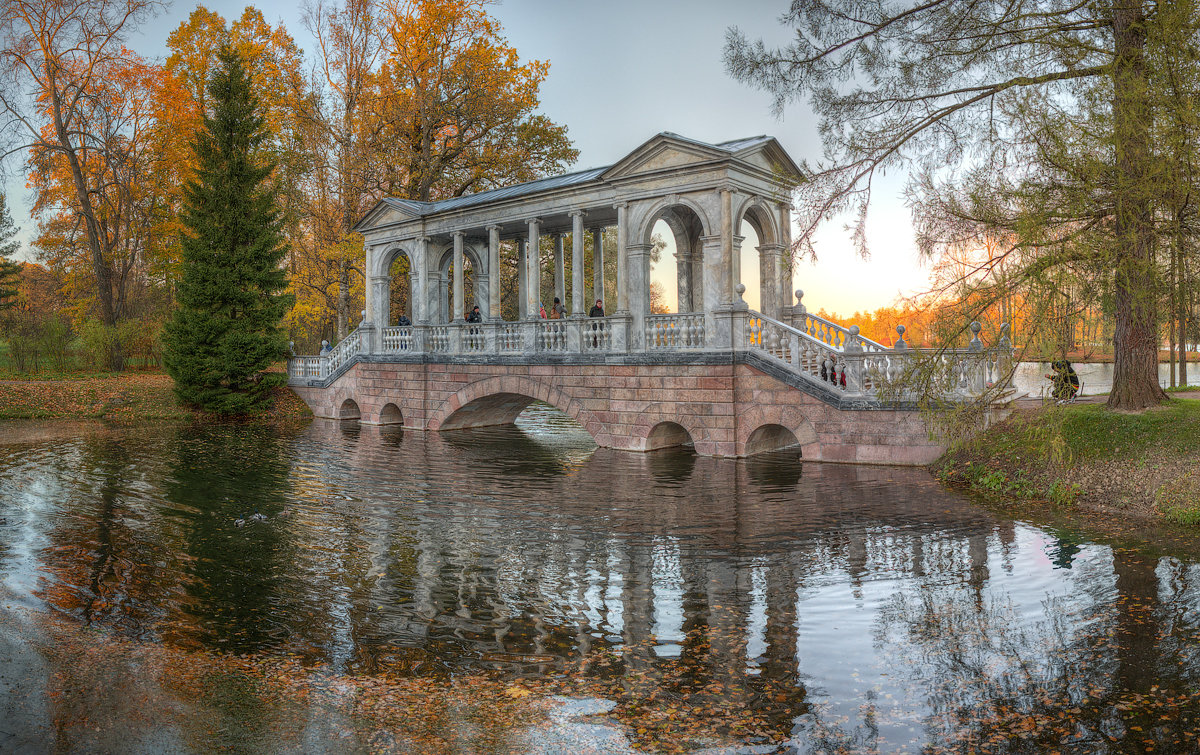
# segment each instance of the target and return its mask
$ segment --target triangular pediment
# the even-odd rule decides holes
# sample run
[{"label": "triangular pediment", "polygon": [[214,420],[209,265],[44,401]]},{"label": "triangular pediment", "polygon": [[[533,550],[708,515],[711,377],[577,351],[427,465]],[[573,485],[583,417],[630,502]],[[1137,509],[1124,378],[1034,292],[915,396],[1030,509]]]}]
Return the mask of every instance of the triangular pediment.
[{"label": "triangular pediment", "polygon": [[734,152],[736,159],[775,174],[780,174],[785,178],[797,181],[803,179],[803,172],[790,156],[774,138],[769,138]]},{"label": "triangular pediment", "polygon": [[362,233],[378,227],[405,222],[421,216],[417,203],[409,202],[403,200],[385,199],[380,201],[359,220],[352,229],[355,232]]},{"label": "triangular pediment", "polygon": [[605,171],[602,178],[608,180],[627,177],[645,173],[652,173],[706,163],[729,157],[729,153],[709,145],[692,141],[670,134],[658,134]]}]

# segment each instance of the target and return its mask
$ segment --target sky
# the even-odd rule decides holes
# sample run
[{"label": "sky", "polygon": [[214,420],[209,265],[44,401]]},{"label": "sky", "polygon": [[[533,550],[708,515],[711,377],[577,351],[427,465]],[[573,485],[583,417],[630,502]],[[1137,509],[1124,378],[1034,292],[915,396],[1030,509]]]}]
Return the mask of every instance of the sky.
[{"label": "sky", "polygon": [[[581,155],[572,171],[612,164],[660,131],[671,131],[700,141],[717,142],[761,134],[775,136],[796,162],[820,158],[821,148],[814,119],[805,105],[791,104],[781,118],[772,116],[770,95],[735,82],[724,70],[722,51],[726,29],[736,25],[753,38],[762,38],[769,44],[786,44],[790,35],[778,19],[788,6],[787,0],[608,0],[598,3],[567,0],[503,0],[489,9],[523,59],[548,60],[552,67],[541,91],[541,112],[567,128]],[[803,288],[807,307],[847,314],[873,310],[927,287],[928,271],[919,264],[913,241],[909,211],[900,198],[904,178],[892,176],[876,184],[876,198],[868,222],[869,260],[857,258],[842,220],[832,220],[816,235],[817,263],[801,262],[791,288]],[[167,35],[191,13],[196,4],[177,1],[141,28],[129,46],[149,57],[165,56]],[[307,53],[314,44],[301,23],[298,2],[257,2],[268,22],[283,24]],[[212,0],[204,4],[228,19],[239,17],[246,2]],[[756,275],[744,275],[749,303],[756,305]],[[30,226],[27,197],[24,212],[15,203],[12,209],[18,224]],[[653,278],[674,280],[670,263],[663,264]],[[744,250],[742,270],[751,270],[753,250]],[[10,182],[10,196],[20,190]]]}]

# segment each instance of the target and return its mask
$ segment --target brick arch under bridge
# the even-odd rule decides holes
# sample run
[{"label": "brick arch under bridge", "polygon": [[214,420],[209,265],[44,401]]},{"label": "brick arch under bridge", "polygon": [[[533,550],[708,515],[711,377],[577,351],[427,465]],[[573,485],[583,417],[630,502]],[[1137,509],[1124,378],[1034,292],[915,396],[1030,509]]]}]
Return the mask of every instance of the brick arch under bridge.
[{"label": "brick arch under bridge", "polygon": [[392,357],[386,360],[357,359],[331,379],[293,387],[320,418],[353,419],[353,412],[343,411],[351,400],[361,422],[368,424],[398,424],[411,429],[431,431],[509,423],[533,400],[552,405],[577,421],[603,447],[634,451],[650,450],[690,439],[699,455],[746,456],[789,442],[799,443],[805,459],[848,462],[922,464],[933,461],[944,447],[931,438],[920,414],[907,410],[854,411],[835,407],[752,365],[732,362],[636,363],[612,364],[599,359],[545,364],[456,359],[441,361],[428,357]]}]

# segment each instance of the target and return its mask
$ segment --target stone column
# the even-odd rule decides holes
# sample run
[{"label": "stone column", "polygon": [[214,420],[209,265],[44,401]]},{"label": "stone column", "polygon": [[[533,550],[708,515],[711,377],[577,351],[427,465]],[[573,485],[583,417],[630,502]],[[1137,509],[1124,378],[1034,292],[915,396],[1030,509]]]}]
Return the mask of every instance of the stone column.
[{"label": "stone column", "polygon": [[417,272],[417,287],[410,292],[410,296],[414,313],[414,321],[423,324],[429,324],[433,318],[433,311],[429,306],[430,297],[429,286],[429,277],[430,237],[421,237],[417,242],[417,248],[416,259],[412,261]]},{"label": "stone column", "polygon": [[705,315],[706,338],[708,349],[728,348],[728,342],[720,343],[716,333],[714,312],[722,306],[729,306],[724,301],[726,297],[726,283],[727,277],[721,251],[722,240],[719,234],[699,237],[702,247],[703,286],[702,291],[703,310]]},{"label": "stone column", "polygon": [[720,190],[720,232],[721,240],[720,253],[722,266],[725,276],[725,282],[719,304],[731,304],[736,301],[733,288],[740,282],[740,251],[734,248],[733,212],[732,207],[733,193],[731,189],[725,188]]},{"label": "stone column", "polygon": [[488,233],[488,265],[489,297],[488,318],[492,320],[500,320],[500,228],[496,225],[488,225],[487,229]]},{"label": "stone column", "polygon": [[605,298],[604,279],[603,227],[593,229],[592,233],[593,237],[593,301],[588,304],[593,304],[596,299],[602,300]]},{"label": "stone column", "polygon": [[527,266],[526,257],[526,250],[527,244],[526,240],[518,237],[517,242],[518,261],[517,259],[518,317],[519,320],[525,319],[527,314],[526,309],[526,291],[527,287],[525,279]]},{"label": "stone column", "polygon": [[439,323],[451,323],[449,296],[446,287],[447,280],[440,271],[436,275],[436,287],[435,292],[437,296],[436,305],[439,312]]},{"label": "stone column", "polygon": [[408,300],[409,309],[411,313],[406,312],[401,314],[408,314],[412,323],[416,324],[420,321],[418,313],[420,308],[417,302],[420,290],[419,274],[416,269],[411,269],[409,275],[410,280]]},{"label": "stone column", "polygon": [[680,247],[678,238],[676,240],[677,250],[675,254],[677,269],[678,312],[683,313],[694,311],[691,299],[692,258],[690,250]]},{"label": "stone column", "polygon": [[372,321],[379,327],[386,327],[391,324],[390,311],[390,287],[391,279],[389,275],[371,276],[368,292],[368,320]]},{"label": "stone column", "polygon": [[[555,256],[554,283],[554,297],[557,297],[566,306],[565,271],[564,238],[562,233],[556,233],[554,236],[554,252]],[[549,311],[551,303],[547,303],[547,310]]]},{"label": "stone column", "polygon": [[792,293],[792,271],[790,265],[791,235],[791,205],[782,201],[779,205],[779,222],[781,255],[778,276],[777,294],[781,307],[781,314],[786,316]]},{"label": "stone column", "polygon": [[626,247],[627,268],[627,294],[630,314],[632,315],[631,338],[630,348],[635,349],[641,348],[644,338],[645,319],[650,310],[649,281],[650,253],[653,246],[644,244],[631,244]]},{"label": "stone column", "polygon": [[526,221],[528,226],[528,245],[526,251],[526,264],[525,268],[526,286],[525,293],[526,319],[537,319],[539,314],[538,308],[540,295],[539,244],[540,236],[540,219],[532,218]]},{"label": "stone column", "polygon": [[464,275],[464,255],[463,251],[464,233],[459,231],[452,234],[453,242],[453,302],[451,307],[449,322],[462,322],[466,311],[464,299],[465,294]]},{"label": "stone column", "polygon": [[365,249],[365,275],[369,276],[366,282],[364,297],[365,314],[364,321],[371,322],[375,321],[376,304],[374,286],[373,284],[375,276],[370,272],[374,270],[374,259],[377,253],[375,246],[367,246]]},{"label": "stone column", "polygon": [[583,221],[584,213],[580,211],[573,211],[569,214],[572,219],[572,280],[571,315],[577,317],[585,316],[587,312],[584,301],[584,234]]},{"label": "stone column", "polygon": [[617,210],[617,268],[616,272],[617,312],[628,313],[630,309],[627,274],[627,230],[628,202],[619,202],[614,205]]},{"label": "stone column", "polygon": [[780,297],[779,285],[781,279],[780,274],[782,266],[782,246],[778,244],[763,244],[758,247],[760,262],[760,305],[762,313],[773,319],[781,319],[781,310],[787,298]]}]

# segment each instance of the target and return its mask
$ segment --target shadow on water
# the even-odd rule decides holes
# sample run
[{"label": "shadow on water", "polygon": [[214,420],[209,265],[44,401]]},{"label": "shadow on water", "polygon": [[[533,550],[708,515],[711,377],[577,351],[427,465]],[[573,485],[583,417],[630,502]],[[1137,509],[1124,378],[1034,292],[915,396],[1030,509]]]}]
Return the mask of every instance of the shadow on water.
[{"label": "shadow on water", "polygon": [[[0,575],[15,596],[134,637],[176,647],[295,657],[338,674],[379,672],[446,679],[483,671],[514,679],[571,679],[635,717],[667,702],[703,731],[750,738],[731,722],[747,720],[806,751],[921,749],[947,753],[995,741],[990,751],[1190,749],[1200,707],[1200,572],[1190,556],[1114,548],[1074,531],[1038,527],[993,514],[944,489],[922,470],[805,463],[794,448],[743,460],[713,459],[679,448],[641,455],[596,448],[586,434],[537,408],[515,426],[432,434],[349,423],[315,422],[297,434],[249,426],[139,428],[0,445]],[[213,677],[208,704],[251,740],[273,727],[243,678]]]}]

